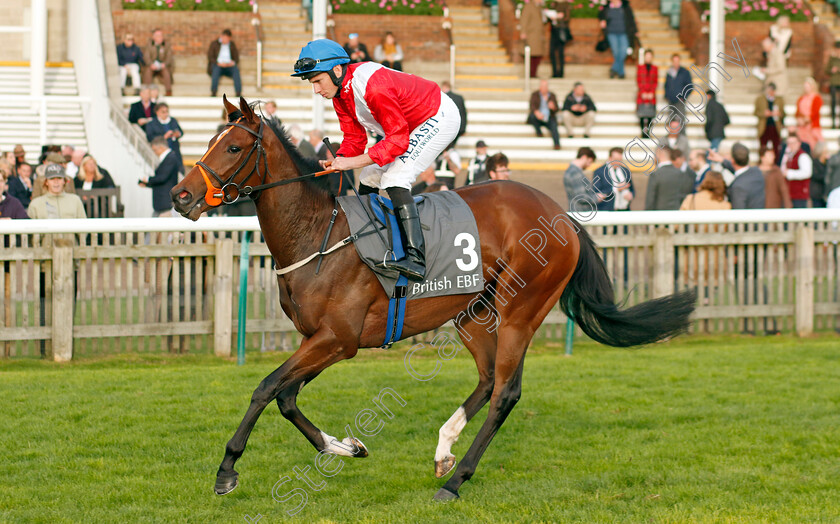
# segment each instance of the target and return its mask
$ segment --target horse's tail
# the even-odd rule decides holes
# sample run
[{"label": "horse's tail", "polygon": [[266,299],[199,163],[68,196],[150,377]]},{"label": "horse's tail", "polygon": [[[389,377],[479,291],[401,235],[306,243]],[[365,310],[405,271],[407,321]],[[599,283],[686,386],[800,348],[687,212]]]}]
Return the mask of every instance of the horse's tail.
[{"label": "horse's tail", "polygon": [[622,347],[642,345],[666,339],[687,331],[690,324],[689,317],[695,308],[696,294],[692,289],[642,303],[625,310],[619,310],[615,302],[614,291],[605,266],[591,238],[581,226],[578,233],[580,252],[576,268],[560,299],[560,305],[565,314],[579,325],[583,331],[593,339],[609,346]]}]

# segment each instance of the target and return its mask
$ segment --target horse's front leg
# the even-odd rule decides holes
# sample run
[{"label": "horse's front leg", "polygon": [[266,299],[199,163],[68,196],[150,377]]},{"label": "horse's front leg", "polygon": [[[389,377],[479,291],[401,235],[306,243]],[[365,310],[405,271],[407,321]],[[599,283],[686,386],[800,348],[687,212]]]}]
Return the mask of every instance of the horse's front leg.
[{"label": "horse's front leg", "polygon": [[235,434],[226,445],[225,456],[219,468],[215,485],[215,494],[224,495],[233,490],[238,485],[238,474],[234,469],[235,463],[243,453],[249,436],[263,410],[271,402],[282,392],[292,387],[297,388],[309,377],[313,377],[331,365],[341,360],[354,356],[359,348],[340,343],[330,329],[322,329],[304,341],[296,352],[281,366],[264,379],[254,392],[248,409]]}]

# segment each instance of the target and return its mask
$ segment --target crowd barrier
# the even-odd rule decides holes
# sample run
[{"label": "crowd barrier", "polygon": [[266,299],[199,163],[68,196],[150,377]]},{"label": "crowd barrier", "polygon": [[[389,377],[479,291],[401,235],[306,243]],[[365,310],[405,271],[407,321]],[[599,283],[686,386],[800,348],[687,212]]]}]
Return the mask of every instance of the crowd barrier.
[{"label": "crowd barrier", "polygon": [[[295,349],[300,337],[280,307],[272,260],[259,232],[256,217],[204,217],[195,223],[181,218],[0,221],[0,346],[4,357],[42,357],[65,361],[73,357],[125,352],[209,352],[230,357],[237,330],[240,243],[245,231],[255,232],[250,248],[247,306],[246,346],[250,350]],[[840,269],[838,257],[840,210],[793,210],[650,212],[601,213],[582,223],[598,245],[623,308],[682,289],[697,289],[698,301],[692,330],[716,333],[794,332],[802,335],[840,328]],[[566,317],[556,307],[545,320],[540,336],[562,338]],[[534,249],[524,242],[521,249]]]}]

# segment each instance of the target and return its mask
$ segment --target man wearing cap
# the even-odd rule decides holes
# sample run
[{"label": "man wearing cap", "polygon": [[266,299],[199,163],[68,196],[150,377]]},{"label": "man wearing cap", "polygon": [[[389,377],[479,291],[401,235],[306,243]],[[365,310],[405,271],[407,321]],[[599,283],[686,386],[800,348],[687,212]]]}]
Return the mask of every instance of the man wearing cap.
[{"label": "man wearing cap", "polygon": [[[44,184],[46,169],[51,165],[59,165],[66,174],[65,168],[66,162],[63,156],[57,152],[50,152],[45,158],[44,163],[36,168],[36,178],[32,188],[32,200],[46,193]],[[76,192],[74,184],[70,183],[63,188],[66,193],[75,194]]]},{"label": "man wearing cap", "polygon": [[[335,159],[322,163],[338,170],[361,169],[359,190],[361,194],[377,193],[384,188],[393,203],[405,245],[406,258],[396,261],[383,262],[380,266],[397,270],[411,280],[422,281],[425,277],[425,245],[417,208],[410,191],[417,176],[430,166],[456,137],[460,127],[460,115],[455,104],[434,82],[415,76],[389,69],[375,62],[352,64],[349,54],[338,43],[325,39],[311,41],[303,48],[295,65],[295,76],[311,82],[315,94],[332,100],[344,137]],[[367,131],[385,137],[365,152],[368,141]]]},{"label": "man wearing cap", "polygon": [[64,167],[59,164],[51,164],[46,167],[43,181],[41,185],[44,191],[43,195],[33,199],[28,209],[29,217],[35,219],[70,218],[87,218],[81,199],[74,194],[65,193],[65,188],[70,180],[66,175]]},{"label": "man wearing cap", "polygon": [[14,148],[13,153],[15,160],[15,172],[19,168],[21,164],[27,163],[25,158],[26,152],[22,144],[17,144]]},{"label": "man wearing cap", "polygon": [[370,57],[366,45],[363,43],[359,42],[359,37],[358,33],[352,33],[348,35],[348,42],[344,45],[344,49],[350,58],[350,63],[358,63],[368,61],[370,61]]},{"label": "man wearing cap", "polygon": [[468,165],[468,170],[465,185],[473,184],[489,180],[489,176],[486,171],[487,153],[487,146],[484,140],[478,140],[476,143],[476,154],[470,161]]}]

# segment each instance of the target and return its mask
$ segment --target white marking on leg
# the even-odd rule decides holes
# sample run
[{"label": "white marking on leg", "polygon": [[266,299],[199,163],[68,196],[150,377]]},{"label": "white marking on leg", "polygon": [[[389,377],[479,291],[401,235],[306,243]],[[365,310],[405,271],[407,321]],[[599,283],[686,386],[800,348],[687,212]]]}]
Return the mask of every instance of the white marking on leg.
[{"label": "white marking on leg", "polygon": [[323,451],[346,457],[353,457],[355,452],[360,448],[348,437],[340,441],[322,431],[320,432],[325,446]]},{"label": "white marking on leg", "polygon": [[439,443],[436,450],[435,457],[435,461],[438,462],[451,455],[451,447],[458,439],[460,434],[467,422],[466,414],[462,405],[439,430]]}]

